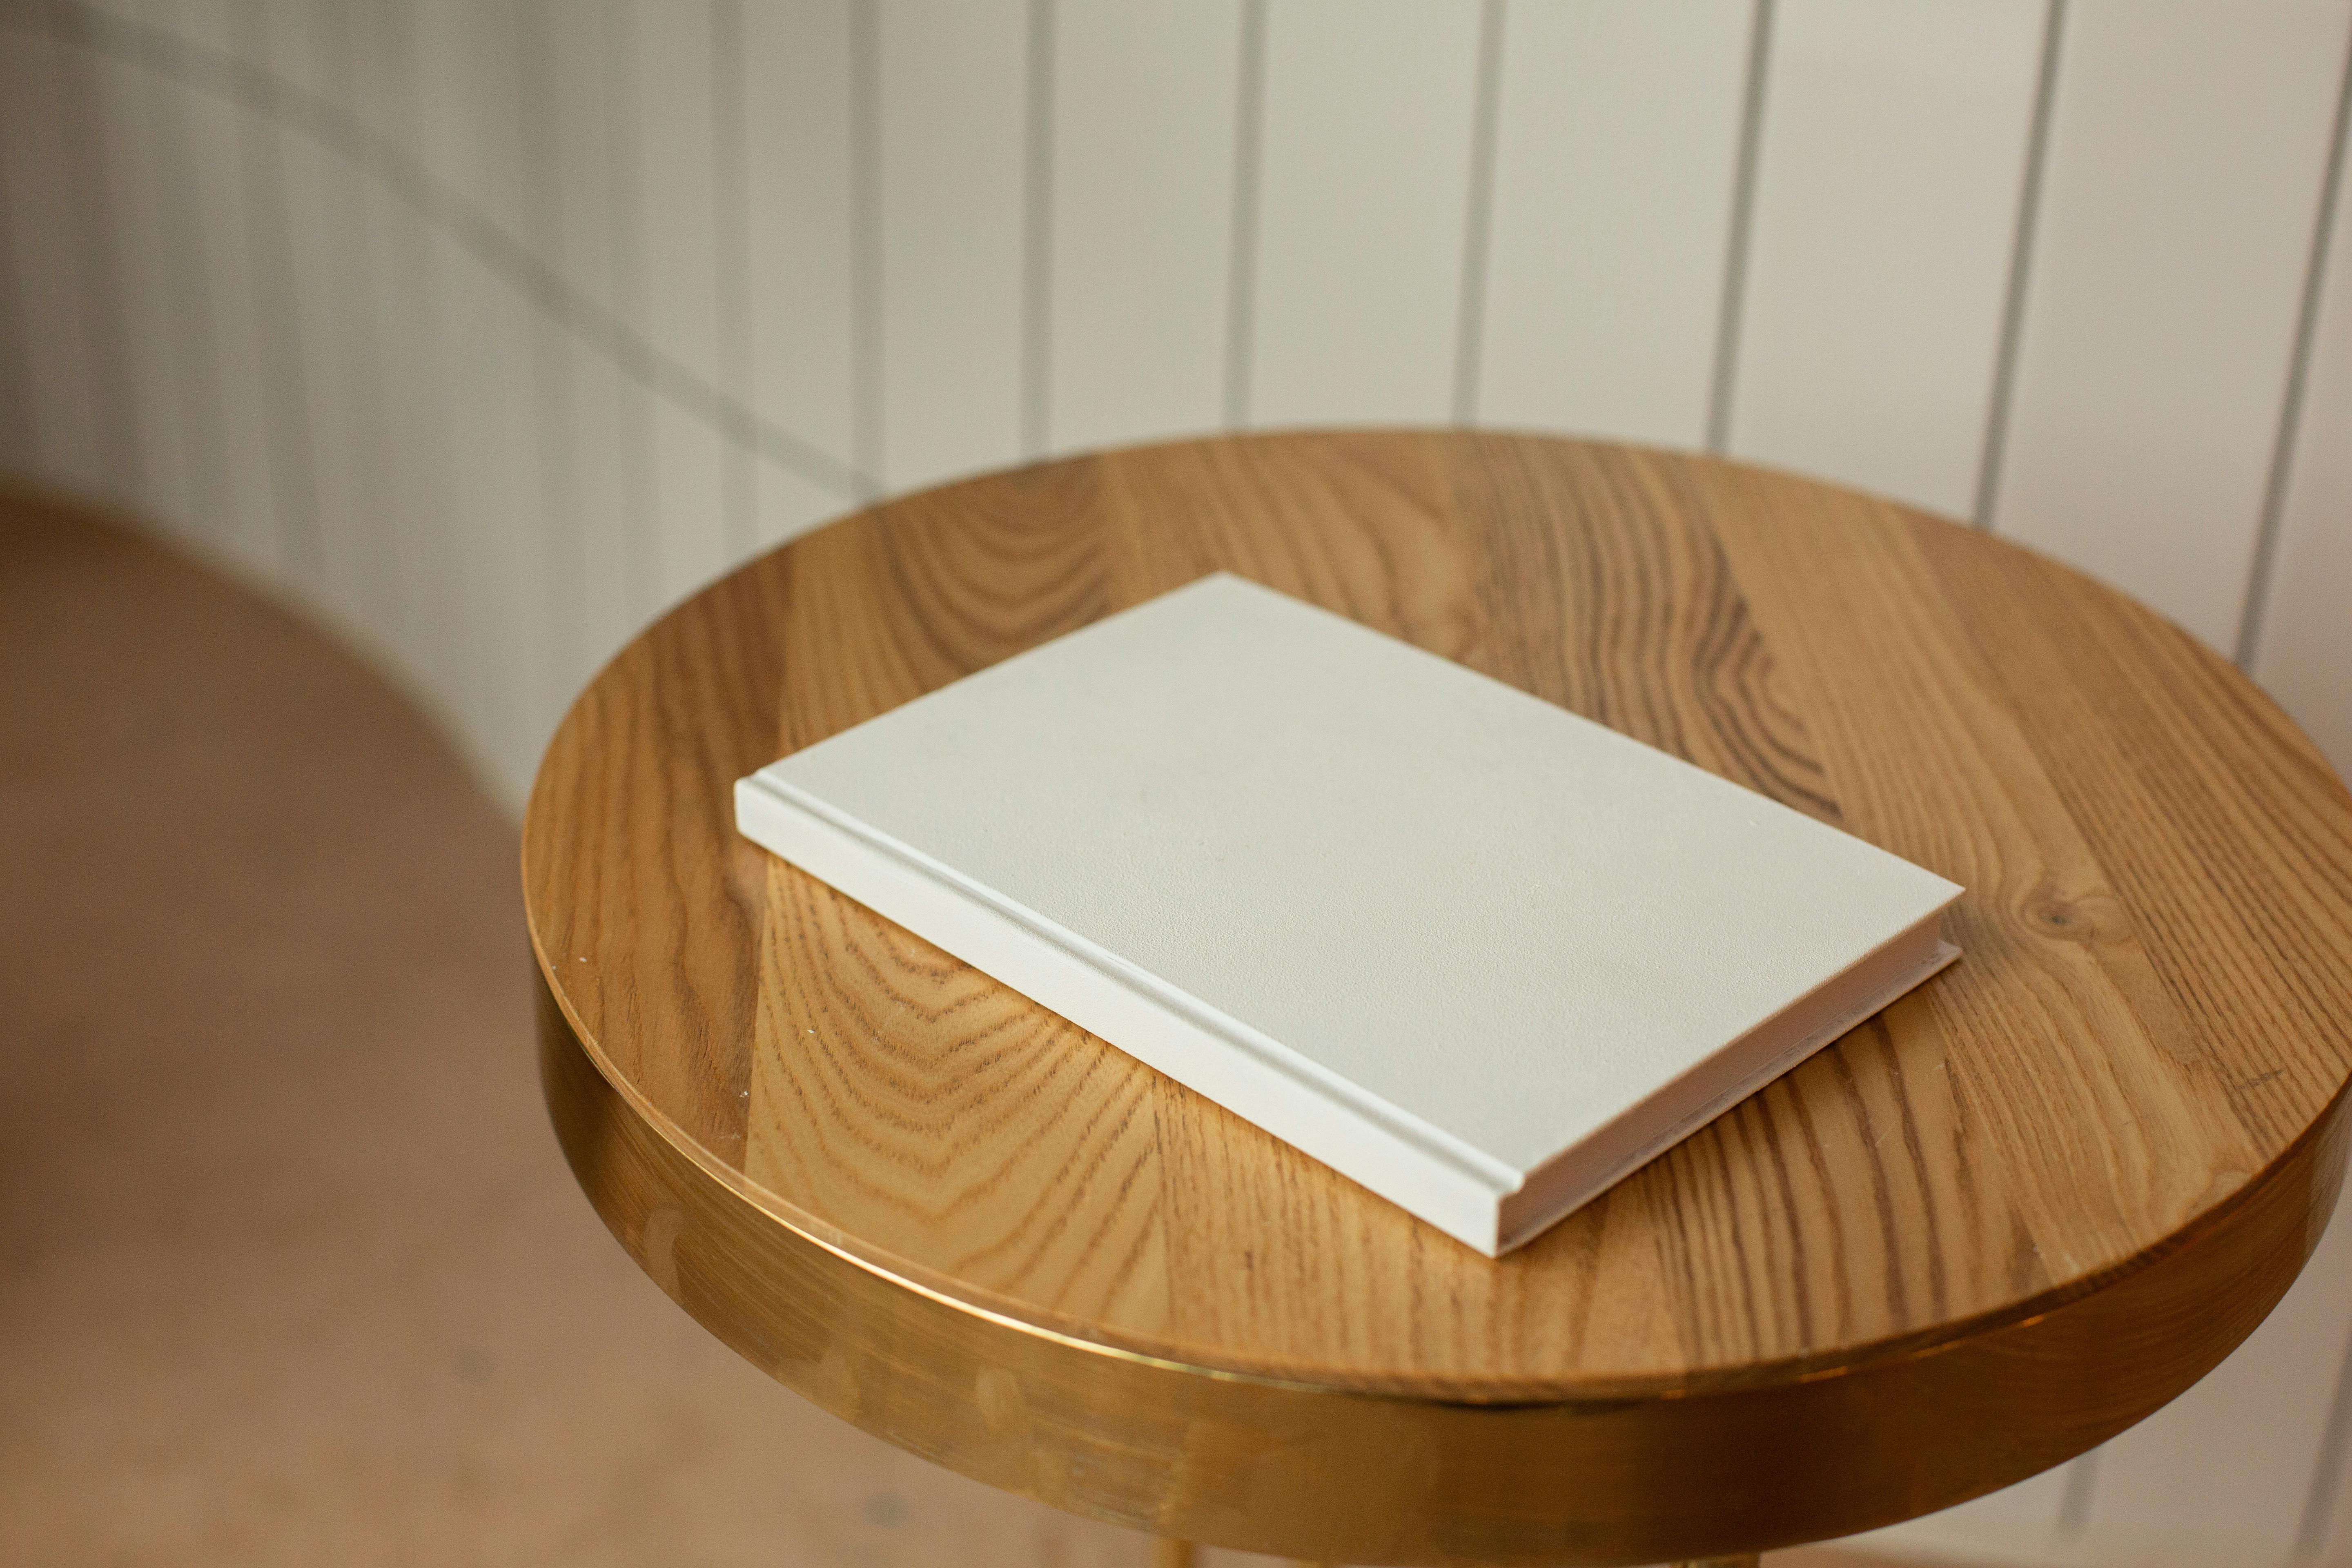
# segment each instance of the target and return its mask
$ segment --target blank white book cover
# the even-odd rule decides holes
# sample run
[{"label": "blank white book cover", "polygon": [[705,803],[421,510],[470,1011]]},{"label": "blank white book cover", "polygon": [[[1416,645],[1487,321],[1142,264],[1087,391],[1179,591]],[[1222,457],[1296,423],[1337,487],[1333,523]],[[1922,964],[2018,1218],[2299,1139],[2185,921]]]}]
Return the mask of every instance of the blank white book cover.
[{"label": "blank white book cover", "polygon": [[1519,1244],[1951,961],[1937,919],[1961,889],[1939,877],[1767,798],[1454,663],[1231,575],[1217,574],[1054,640],[788,756],[737,784],[740,831],[856,900],[1489,1255]]}]

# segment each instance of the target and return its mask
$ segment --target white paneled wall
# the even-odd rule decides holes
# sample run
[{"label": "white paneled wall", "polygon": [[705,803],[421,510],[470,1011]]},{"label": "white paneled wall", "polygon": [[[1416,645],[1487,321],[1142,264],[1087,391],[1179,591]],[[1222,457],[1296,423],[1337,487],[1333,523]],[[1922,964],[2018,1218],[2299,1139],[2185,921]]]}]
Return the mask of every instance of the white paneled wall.
[{"label": "white paneled wall", "polygon": [[1625,5],[1614,0],[1570,0],[1556,5],[1521,5],[1506,10],[1477,378],[1469,416],[1495,426],[1572,431],[1664,446],[1698,447],[1706,433],[1755,18],[1751,0],[1683,0],[1675,5]]},{"label": "white paneled wall", "polygon": [[2267,479],[2297,339],[2298,310],[2343,79],[2347,12],[2343,5],[2216,5],[2168,0],[2074,0],[2063,44],[2034,253],[2024,281],[2015,404],[1992,519],[2000,530],[2081,564],[2153,604],[2220,648],[2233,648],[2249,585]]},{"label": "white paneled wall", "polygon": [[1253,274],[1253,331],[1237,351],[1244,357],[1246,400],[1236,415],[1255,426],[1330,423],[1444,423],[1451,417],[1474,149],[1479,30],[1495,8],[1431,0],[1285,0],[1263,11],[1263,100],[1258,105],[1255,253],[1241,264]]},{"label": "white paneled wall", "polygon": [[1053,67],[1046,443],[1050,450],[1068,451],[1220,428],[1225,421],[1234,256],[1233,231],[1244,7],[1237,0],[1152,0],[1148,4],[1069,5],[1056,12]]},{"label": "white paneled wall", "polygon": [[1893,6],[1877,0],[1782,0],[1774,19],[1743,294],[1727,374],[1729,452],[1841,479],[1948,514],[1971,513],[1988,420],[2048,7],[2039,0],[1926,0]]},{"label": "white paneled wall", "polygon": [[971,5],[968,0],[877,0],[879,364],[883,423],[877,479],[892,490],[916,488],[1026,456],[1022,437],[1024,301],[1028,202],[1045,195],[1030,186],[1028,15],[1019,5]]},{"label": "white paneled wall", "polygon": [[[2352,205],[2342,202],[2352,0],[0,0],[0,466],[122,507],[304,604],[403,673],[515,799],[564,700],[637,625],[733,563],[866,498],[1044,454],[1217,428],[1350,422],[1481,423],[1716,448],[1895,494],[2045,548],[2141,595],[2246,667],[2352,772]],[[2015,1563],[2352,1563],[2351,1221],[2252,1342],[2195,1391],[2096,1454],[1995,1497],[1876,1537],[1880,1549]]]},{"label": "white paneled wall", "polygon": [[[740,310],[748,327],[750,404],[760,418],[820,453],[835,454],[851,468],[869,472],[877,468],[857,411],[860,363],[871,354],[861,340],[857,201],[852,158],[853,8],[840,0],[795,0],[789,5],[751,5],[742,8],[744,280]],[[779,464],[761,475],[758,531],[763,547],[841,510],[841,495]]]},{"label": "white paneled wall", "polygon": [[2294,402],[2280,428],[2270,503],[2280,510],[2268,559],[2258,562],[2241,632],[2240,658],[2318,742],[2340,771],[2352,775],[2352,654],[2346,651],[2352,615],[2352,203],[2343,199],[2348,101],[2338,100],[2328,187],[2332,213],[2317,232],[2302,329],[2309,347],[2289,392]]}]

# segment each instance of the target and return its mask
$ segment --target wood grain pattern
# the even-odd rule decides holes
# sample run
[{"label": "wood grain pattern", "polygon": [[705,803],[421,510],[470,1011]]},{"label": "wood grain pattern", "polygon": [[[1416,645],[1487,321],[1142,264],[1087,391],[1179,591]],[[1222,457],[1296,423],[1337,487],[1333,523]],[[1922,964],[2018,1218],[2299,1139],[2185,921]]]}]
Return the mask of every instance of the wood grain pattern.
[{"label": "wood grain pattern", "polygon": [[[1923,1363],[2064,1317],[2079,1363],[2001,1416],[1999,1451],[1959,1464],[1920,1454],[1899,1497],[1855,1483],[1837,1517],[1854,1529],[1956,1501],[2074,1453],[2177,1393],[2260,1321],[2324,1225],[2343,1152],[2334,1111],[2352,1063],[2352,803],[2305,740],[2236,672],[2155,615],[2038,555],[1886,502],[1735,465],[1556,440],[1370,433],[1181,443],[1028,468],[886,504],[759,560],[656,624],[582,696],[542,763],[525,830],[525,886],[556,1023],[715,1196],[735,1254],[768,1226],[1005,1323],[1179,1365],[1452,1409],[1496,1402],[1829,1397],[1822,1372]],[[736,775],[976,668],[1223,566],[1489,672],[1833,822],[1964,884],[1951,925],[1966,960],[1509,1258],[1484,1259],[733,837],[726,803]],[[2228,1278],[2180,1284],[2190,1237],[2238,1254]],[[2135,1289],[2164,1301],[2164,1316],[2084,1331]],[[815,1352],[786,1382],[853,1398]],[[890,1434],[959,1464],[954,1441]],[[641,1251],[643,1224],[598,1200]],[[1667,1449],[1627,1479],[1650,1485]]]}]

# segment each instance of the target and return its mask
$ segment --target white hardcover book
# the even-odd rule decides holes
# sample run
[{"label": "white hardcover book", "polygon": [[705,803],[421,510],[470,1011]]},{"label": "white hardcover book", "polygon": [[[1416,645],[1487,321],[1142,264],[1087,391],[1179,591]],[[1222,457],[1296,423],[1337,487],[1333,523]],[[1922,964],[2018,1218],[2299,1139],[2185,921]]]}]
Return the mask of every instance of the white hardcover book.
[{"label": "white hardcover book", "polygon": [[1490,1256],[1519,1245],[1952,961],[1938,914],[1961,890],[1943,879],[1765,797],[1453,662],[1231,575],[1219,574],[1006,660],[764,767],[736,786],[739,830],[831,886]]}]

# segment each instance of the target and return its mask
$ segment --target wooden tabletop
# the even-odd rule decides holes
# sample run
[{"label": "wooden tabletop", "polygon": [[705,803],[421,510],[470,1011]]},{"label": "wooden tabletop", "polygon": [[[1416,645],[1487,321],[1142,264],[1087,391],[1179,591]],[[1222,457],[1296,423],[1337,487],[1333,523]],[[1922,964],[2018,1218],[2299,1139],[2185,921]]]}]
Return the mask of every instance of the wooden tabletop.
[{"label": "wooden tabletop", "polygon": [[[2342,1090],[2352,1066],[2352,800],[2308,741],[2235,668],[2152,612],[2037,554],[1888,502],[1744,466],[1604,446],[1466,434],[1364,433],[1218,439],[1075,458],[909,496],[806,536],[693,596],[624,651],[578,700],[541,767],[524,829],[528,917],[549,991],[542,1058],[554,1119],[584,1187],[652,1276],[721,1336],[826,1406],[949,1465],[1099,1516],[1242,1546],[1364,1562],[1474,1558],[1635,1562],[1821,1537],[1916,1514],[2030,1474],[2105,1438],[2200,1376],[2268,1311],[2324,1226],[2345,1160]],[[1482,1258],[738,838],[729,793],[738,775],[978,668],[1216,569],[1229,569],[1458,660],[1857,834],[1966,887],[1948,926],[1965,960],[1509,1258]]]}]

